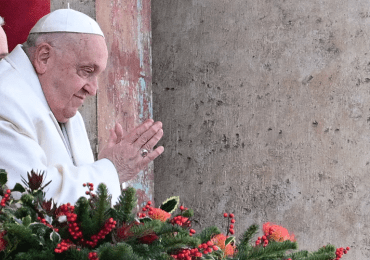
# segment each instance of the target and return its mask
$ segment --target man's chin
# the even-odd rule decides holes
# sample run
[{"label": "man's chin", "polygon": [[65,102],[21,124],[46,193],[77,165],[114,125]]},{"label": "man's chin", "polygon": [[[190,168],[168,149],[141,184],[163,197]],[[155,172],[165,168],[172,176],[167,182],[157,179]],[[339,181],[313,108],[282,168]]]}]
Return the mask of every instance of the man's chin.
[{"label": "man's chin", "polygon": [[60,123],[66,123],[70,120],[69,119],[75,116],[77,112],[77,109],[73,111],[69,111],[65,113],[59,117],[56,117],[57,121]]}]

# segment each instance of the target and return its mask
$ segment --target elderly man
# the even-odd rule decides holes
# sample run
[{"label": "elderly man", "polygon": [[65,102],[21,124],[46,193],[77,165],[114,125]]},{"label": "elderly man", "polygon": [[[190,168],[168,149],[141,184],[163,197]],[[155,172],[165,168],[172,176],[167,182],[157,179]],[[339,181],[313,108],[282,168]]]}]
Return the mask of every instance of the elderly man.
[{"label": "elderly man", "polygon": [[0,60],[5,57],[8,53],[8,49],[7,38],[5,33],[2,27],[4,23],[4,19],[0,16]]},{"label": "elderly man", "polygon": [[40,19],[31,31],[24,46],[19,45],[0,62],[0,168],[4,168],[9,174],[8,186],[12,187],[32,169],[47,172],[47,181],[53,180],[48,187],[46,195],[55,199],[58,203],[75,202],[86,191],[81,187],[84,182],[106,183],[115,201],[120,194],[120,184],[134,177],[139,171],[163,152],[164,147],[153,148],[163,135],[162,124],[149,119],[130,133],[126,134],[118,123],[111,132],[108,143],[99,154],[99,159],[94,162],[92,153],[82,118],[77,110],[83,103],[86,97],[95,95],[97,90],[97,78],[106,67],[108,54],[103,34],[95,21],[82,13],[69,9],[60,9],[49,14]]}]

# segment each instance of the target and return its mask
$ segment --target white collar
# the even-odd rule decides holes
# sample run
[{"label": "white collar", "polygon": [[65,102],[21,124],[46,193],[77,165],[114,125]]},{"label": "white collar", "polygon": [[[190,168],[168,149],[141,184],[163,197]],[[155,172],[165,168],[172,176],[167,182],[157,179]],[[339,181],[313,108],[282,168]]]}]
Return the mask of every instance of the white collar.
[{"label": "white collar", "polygon": [[18,44],[11,53],[10,53],[4,58],[13,68],[19,72],[19,73],[24,79],[32,89],[35,94],[40,98],[41,104],[50,110],[50,108],[48,104],[44,94],[39,80],[36,72],[28,57],[24,51],[21,44]]}]

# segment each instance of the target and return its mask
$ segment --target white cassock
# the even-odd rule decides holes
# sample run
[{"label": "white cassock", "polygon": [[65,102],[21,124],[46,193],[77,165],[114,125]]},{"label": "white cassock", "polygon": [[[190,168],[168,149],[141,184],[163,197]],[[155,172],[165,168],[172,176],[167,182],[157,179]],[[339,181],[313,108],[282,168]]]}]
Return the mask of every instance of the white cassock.
[{"label": "white cassock", "polygon": [[46,188],[46,194],[47,198],[53,197],[58,204],[70,202],[75,203],[80,196],[85,196],[86,188],[81,185],[87,182],[92,182],[96,188],[99,183],[106,183],[114,203],[120,194],[120,187],[117,172],[112,162],[106,158],[94,162],[93,154],[90,145],[83,120],[79,112],[64,125],[69,141],[64,136],[62,130],[48,105],[34,68],[20,45],[18,45],[9,55],[0,62],[0,169],[5,169],[8,173],[8,187],[13,188],[16,183],[21,183],[21,176],[27,179],[27,173],[32,170],[39,171],[45,171],[47,176],[45,182],[52,181]]}]

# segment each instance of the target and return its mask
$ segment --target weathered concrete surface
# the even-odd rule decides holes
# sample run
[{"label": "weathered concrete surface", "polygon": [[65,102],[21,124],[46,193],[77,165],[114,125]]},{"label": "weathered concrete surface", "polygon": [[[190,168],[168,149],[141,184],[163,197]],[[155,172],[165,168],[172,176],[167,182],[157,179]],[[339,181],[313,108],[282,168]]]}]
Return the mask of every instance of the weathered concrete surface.
[{"label": "weathered concrete surface", "polygon": [[[96,0],[96,17],[105,35],[109,54],[108,66],[99,79],[98,102],[98,129],[99,147],[103,147],[108,140],[109,134],[109,129],[113,128],[115,123],[119,122],[127,132],[129,131],[147,119],[152,117],[152,94],[151,83],[152,79],[151,62],[151,0]],[[145,203],[153,198],[154,190],[153,164],[152,163],[134,179],[127,184],[136,188],[138,192],[139,203]]]},{"label": "weathered concrete surface", "polygon": [[370,20],[370,2],[366,0],[329,1],[277,0],[236,0],[232,1],[196,0],[189,1],[152,0],[153,51],[153,85],[154,117],[164,123],[164,139],[165,152],[155,163],[155,195],[157,204],[172,195],[181,195],[183,205],[194,209],[199,226],[204,227],[214,223],[227,228],[221,213],[226,212],[236,213],[236,232],[239,237],[250,224],[271,221],[286,227],[295,234],[302,249],[315,249],[330,242],[338,246],[353,247],[346,259],[370,259],[370,192]]},{"label": "weathered concrete surface", "polygon": [[[84,119],[91,146],[95,156],[97,159],[97,148],[98,140],[97,135],[98,137],[97,128],[97,97],[88,97],[85,101],[79,111]],[[56,0],[51,0],[50,2],[51,8],[51,12],[57,9],[68,8],[68,4],[69,2],[70,8],[84,13],[95,19],[95,0],[62,0],[64,1]]]}]

